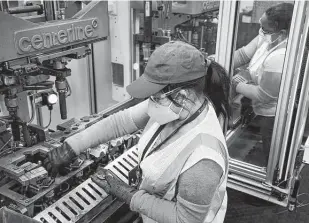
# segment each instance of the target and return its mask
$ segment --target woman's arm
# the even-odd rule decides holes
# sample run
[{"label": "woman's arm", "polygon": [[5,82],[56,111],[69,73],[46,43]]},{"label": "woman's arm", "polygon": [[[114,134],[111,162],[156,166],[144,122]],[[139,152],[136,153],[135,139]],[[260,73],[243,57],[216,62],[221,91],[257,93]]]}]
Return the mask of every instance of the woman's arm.
[{"label": "woman's arm", "polygon": [[281,74],[279,73],[270,72],[266,72],[262,75],[266,77],[261,81],[260,85],[256,85],[241,83],[238,84],[235,91],[250,99],[256,101],[263,103],[267,103],[277,98],[279,92],[280,86],[280,81],[281,80],[272,82],[273,81],[269,80],[271,76],[281,76]]},{"label": "woman's arm", "polygon": [[112,139],[126,135],[134,132],[145,127],[149,119],[147,112],[148,106],[148,99],[132,107],[116,113],[102,120],[86,129],[81,132],[74,135],[65,140],[65,141],[74,151],[77,155],[83,151],[88,148],[93,147],[106,142]]},{"label": "woman's arm", "polygon": [[211,201],[218,186],[223,172],[222,168],[217,163],[212,160],[207,159],[203,159],[183,173],[181,175],[179,179],[178,193],[176,202],[166,200],[147,193],[146,191],[142,190],[133,195],[130,206],[132,211],[136,211],[158,222],[171,223],[178,223],[182,222],[195,223],[200,223],[207,215]]},{"label": "woman's arm", "polygon": [[283,67],[285,54],[285,49],[280,49],[280,50],[273,52],[265,61],[263,65],[264,72],[261,75],[261,79],[259,85],[254,85],[242,83],[239,83],[236,88],[236,91],[241,94],[250,99],[264,103],[267,103],[277,98],[279,94],[282,74]]},{"label": "woman's arm", "polygon": [[245,46],[235,51],[234,62],[234,69],[236,69],[248,63],[249,63],[257,49],[259,36],[256,36],[251,42]]}]

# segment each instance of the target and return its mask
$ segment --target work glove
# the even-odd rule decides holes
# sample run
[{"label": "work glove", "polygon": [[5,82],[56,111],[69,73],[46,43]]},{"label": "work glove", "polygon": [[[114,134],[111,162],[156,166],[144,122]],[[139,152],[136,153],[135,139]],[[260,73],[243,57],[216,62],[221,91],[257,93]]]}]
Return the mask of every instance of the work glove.
[{"label": "work glove", "polygon": [[241,119],[242,125],[245,125],[249,123],[252,119],[254,114],[252,104],[252,100],[248,98],[244,97],[241,100],[241,113],[242,121]]},{"label": "work glove", "polygon": [[47,157],[44,162],[44,165],[47,170],[51,172],[52,177],[54,177],[58,174],[60,167],[65,165],[73,161],[76,156],[76,155],[72,148],[65,142],[60,146],[52,149],[48,152]]},{"label": "work glove", "polygon": [[124,202],[129,205],[133,196],[137,191],[136,189],[128,185],[119,179],[115,176],[109,171],[102,168],[99,168],[96,174],[91,177],[92,180],[99,186],[104,189],[106,193],[110,194],[116,197],[120,200]]},{"label": "work glove", "polygon": [[237,74],[233,76],[232,81],[232,86],[233,92],[236,92],[237,85],[240,83],[248,83],[248,81],[245,77],[240,74],[242,73],[238,74]]}]

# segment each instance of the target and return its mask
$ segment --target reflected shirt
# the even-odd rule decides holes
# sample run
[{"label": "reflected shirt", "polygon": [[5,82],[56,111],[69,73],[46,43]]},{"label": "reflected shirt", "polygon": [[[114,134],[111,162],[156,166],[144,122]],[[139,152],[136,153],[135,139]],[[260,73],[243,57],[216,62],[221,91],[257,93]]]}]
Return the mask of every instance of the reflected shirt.
[{"label": "reflected shirt", "polygon": [[252,103],[254,111],[257,115],[267,116],[270,117],[275,116],[277,102],[279,94],[283,68],[285,55],[286,51],[286,47],[287,43],[285,41],[277,48],[270,53],[261,64],[258,69],[258,76],[260,77],[253,81],[255,85],[248,84],[240,83],[237,87],[237,92],[242,94],[246,96],[252,94],[253,88],[254,85],[258,87],[254,89],[256,94],[254,99],[252,99]]}]

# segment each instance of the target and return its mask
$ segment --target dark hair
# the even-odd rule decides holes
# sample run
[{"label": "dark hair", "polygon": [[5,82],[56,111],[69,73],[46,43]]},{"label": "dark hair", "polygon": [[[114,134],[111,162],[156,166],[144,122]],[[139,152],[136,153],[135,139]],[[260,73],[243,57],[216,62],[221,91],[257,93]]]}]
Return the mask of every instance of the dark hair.
[{"label": "dark hair", "polygon": [[230,115],[230,104],[229,106],[230,99],[229,95],[230,89],[230,80],[227,72],[221,65],[216,62],[212,60],[210,65],[207,71],[207,74],[205,78],[205,85],[204,92],[209,98],[213,104],[214,105],[217,116],[221,113],[222,113],[227,117],[231,116]]},{"label": "dark hair", "polygon": [[[211,59],[211,64],[210,64],[204,77],[187,82],[178,84],[168,85],[165,89],[166,93],[167,92],[178,87],[190,88],[195,90],[198,94],[202,94],[206,95],[213,105],[218,117],[222,112],[226,117],[230,116],[229,94],[230,88],[230,80],[227,71],[219,64]],[[181,106],[170,96],[167,97],[176,105]]]},{"label": "dark hair", "polygon": [[268,20],[273,24],[275,29],[278,31],[283,30],[283,29],[289,31],[291,23],[293,13],[293,9],[294,5],[290,3],[281,3],[276,5],[275,5],[267,9],[265,13],[267,17]]}]

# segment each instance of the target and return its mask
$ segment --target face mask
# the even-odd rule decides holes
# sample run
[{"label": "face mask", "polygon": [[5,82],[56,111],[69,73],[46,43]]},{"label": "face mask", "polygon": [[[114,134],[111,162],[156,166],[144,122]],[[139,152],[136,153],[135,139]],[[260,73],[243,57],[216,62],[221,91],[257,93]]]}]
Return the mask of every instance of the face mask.
[{"label": "face mask", "polygon": [[179,119],[180,118],[180,114],[183,108],[182,108],[178,114],[177,114],[171,110],[172,101],[169,106],[164,106],[157,103],[150,99],[148,105],[148,115],[155,121],[161,125],[163,125]]},{"label": "face mask", "polygon": [[279,36],[274,40],[272,40],[272,36],[277,33],[269,34],[264,34],[263,29],[262,31],[262,27],[261,29],[260,27],[259,34],[262,39],[264,39],[264,41],[270,44],[274,43],[275,42],[279,39],[280,36]]}]

